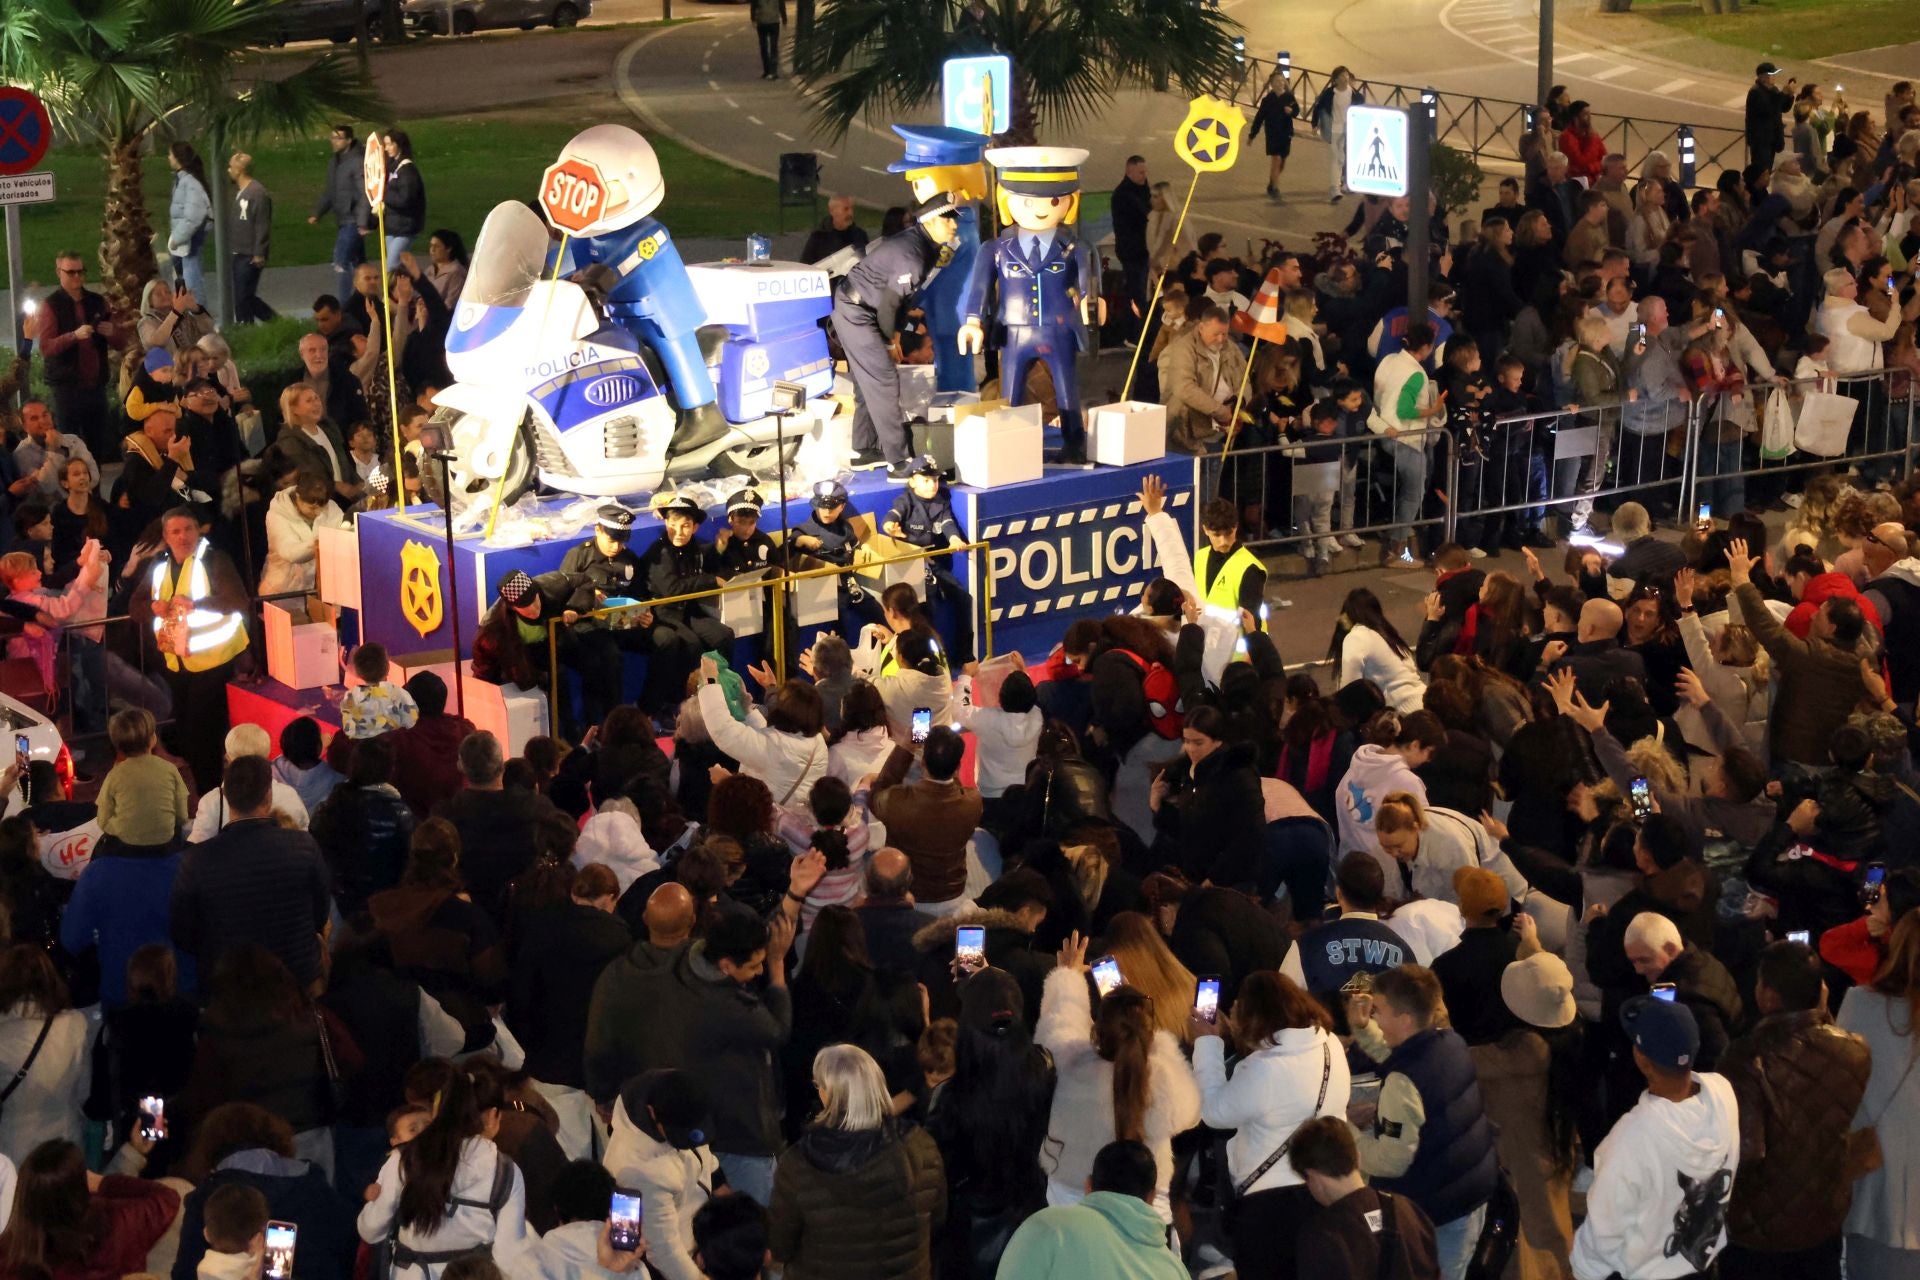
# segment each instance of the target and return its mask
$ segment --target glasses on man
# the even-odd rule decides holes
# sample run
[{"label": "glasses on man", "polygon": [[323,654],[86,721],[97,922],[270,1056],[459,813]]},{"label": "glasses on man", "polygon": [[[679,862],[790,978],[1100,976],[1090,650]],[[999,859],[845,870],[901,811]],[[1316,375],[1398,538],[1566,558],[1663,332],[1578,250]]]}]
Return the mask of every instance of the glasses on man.
[{"label": "glasses on man", "polygon": [[73,268],[59,267],[57,269],[59,274],[84,277],[86,269],[82,266]]}]

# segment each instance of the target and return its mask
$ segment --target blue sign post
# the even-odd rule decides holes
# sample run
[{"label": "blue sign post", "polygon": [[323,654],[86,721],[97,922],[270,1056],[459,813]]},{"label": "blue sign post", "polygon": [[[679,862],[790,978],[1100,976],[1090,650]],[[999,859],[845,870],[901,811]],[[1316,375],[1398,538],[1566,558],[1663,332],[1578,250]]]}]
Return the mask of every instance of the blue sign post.
[{"label": "blue sign post", "polygon": [[949,59],[943,65],[943,122],[946,126],[988,135],[1004,131],[1009,125],[1011,113],[1011,59],[1005,55],[981,55]]}]

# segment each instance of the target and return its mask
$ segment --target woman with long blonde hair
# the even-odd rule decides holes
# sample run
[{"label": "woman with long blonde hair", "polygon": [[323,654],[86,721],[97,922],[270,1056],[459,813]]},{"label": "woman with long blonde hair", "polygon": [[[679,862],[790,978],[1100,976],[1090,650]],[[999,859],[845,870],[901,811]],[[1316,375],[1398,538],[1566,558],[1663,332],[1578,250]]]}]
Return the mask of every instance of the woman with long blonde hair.
[{"label": "woman with long blonde hair", "polygon": [[1155,1025],[1187,1045],[1191,1038],[1188,1014],[1194,996],[1196,977],[1172,953],[1148,916],[1132,911],[1115,914],[1101,941],[1103,953],[1115,956],[1127,985],[1152,998]]}]

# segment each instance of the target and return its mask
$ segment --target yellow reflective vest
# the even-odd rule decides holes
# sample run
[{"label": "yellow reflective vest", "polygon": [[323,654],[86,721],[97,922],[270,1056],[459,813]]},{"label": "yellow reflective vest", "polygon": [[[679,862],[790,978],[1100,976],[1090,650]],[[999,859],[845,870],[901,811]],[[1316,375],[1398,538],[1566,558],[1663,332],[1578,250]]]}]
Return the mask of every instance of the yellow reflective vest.
[{"label": "yellow reflective vest", "polygon": [[[1227,557],[1210,586],[1206,585],[1215,553],[1210,545],[1203,545],[1198,550],[1195,560],[1196,584],[1204,590],[1203,604],[1232,611],[1238,618],[1241,582],[1249,569],[1264,568],[1260,559],[1243,545],[1238,547]],[[1256,621],[1261,630],[1266,630],[1265,621],[1259,619],[1256,609]]]},{"label": "yellow reflective vest", "polygon": [[170,671],[202,672],[225,665],[249,646],[245,611],[222,612],[213,598],[205,560],[211,548],[204,537],[186,562],[175,567],[170,556],[163,554],[153,566],[150,582],[154,603],[167,606],[155,614],[152,624],[156,640]]}]

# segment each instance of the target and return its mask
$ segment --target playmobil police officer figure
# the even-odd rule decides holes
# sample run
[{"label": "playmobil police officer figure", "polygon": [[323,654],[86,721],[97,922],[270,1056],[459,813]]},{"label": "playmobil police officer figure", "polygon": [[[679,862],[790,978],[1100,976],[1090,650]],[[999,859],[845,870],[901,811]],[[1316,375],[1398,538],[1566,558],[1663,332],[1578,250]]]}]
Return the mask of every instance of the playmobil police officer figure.
[{"label": "playmobil police officer figure", "polygon": [[[811,499],[812,515],[793,529],[794,545],[796,549],[827,563],[840,566],[852,566],[857,548],[863,540],[863,533],[853,522],[848,492],[841,480],[831,479],[815,482]],[[863,624],[884,622],[884,615],[876,593],[863,586],[857,575],[848,574],[838,578],[841,613],[853,612]]]},{"label": "playmobil police officer figure", "polygon": [[901,480],[909,474],[910,435],[900,408],[898,375],[889,344],[895,334],[900,308],[938,272],[958,234],[954,200],[942,193],[922,202],[914,211],[910,226],[875,243],[837,287],[831,321],[846,356],[857,396],[852,431],[856,468],[888,464],[890,479]]},{"label": "playmobil police officer figure", "polygon": [[617,278],[606,291],[607,316],[646,341],[664,364],[680,413],[667,450],[670,457],[719,440],[729,430],[696,335],[707,317],[666,227],[651,215],[666,194],[656,155],[643,137],[625,126],[602,124],[577,133],[561,151],[560,161],[577,160],[594,166],[605,180],[605,200],[600,215],[579,235],[567,238],[559,266],[566,276],[595,263],[611,268]]},{"label": "playmobil police officer figure", "polygon": [[[883,530],[894,539],[922,549],[963,546],[966,540],[955,517],[940,465],[932,454],[923,454],[913,460],[913,469],[906,488],[899,494],[883,522]],[[972,600],[953,573],[953,556],[927,559],[927,599],[944,598],[953,608],[955,620],[954,666],[964,666],[973,661],[971,616]]]},{"label": "playmobil police officer figure", "polygon": [[984,135],[946,126],[894,124],[893,129],[905,142],[904,158],[889,165],[889,171],[903,175],[917,202],[946,192],[956,201],[957,233],[947,265],[922,288],[919,299],[934,352],[937,388],[941,391],[970,392],[978,389],[973,356],[960,354],[956,338],[965,318],[964,305],[972,268],[980,244],[977,203],[987,191],[982,154],[987,140]]},{"label": "playmobil police officer figure", "polygon": [[[1103,307],[1075,234],[1066,227],[1077,218],[1081,167],[1090,153],[1084,149],[1049,147],[988,148],[984,155],[999,175],[998,209],[1008,228],[980,248],[970,279],[958,350],[967,355],[984,348],[987,322],[998,321],[1004,333],[1000,365],[1002,396],[1013,406],[1029,402],[1025,379],[1034,360],[1046,362],[1059,406],[1064,462],[1085,462],[1086,444],[1077,383],[1076,359],[1082,345],[1082,323],[1099,323]],[[989,304],[989,290],[997,284],[997,295]]]},{"label": "playmobil police officer figure", "polygon": [[[706,649],[729,650],[734,642],[733,632],[719,621],[716,598],[654,607],[648,632],[651,654],[642,705],[661,723],[671,718],[685,695],[687,678]],[[718,585],[719,562],[711,545],[695,536],[706,517],[706,511],[691,495],[674,495],[655,507],[663,523],[662,535],[639,558],[642,597],[652,600],[711,590]]]}]

